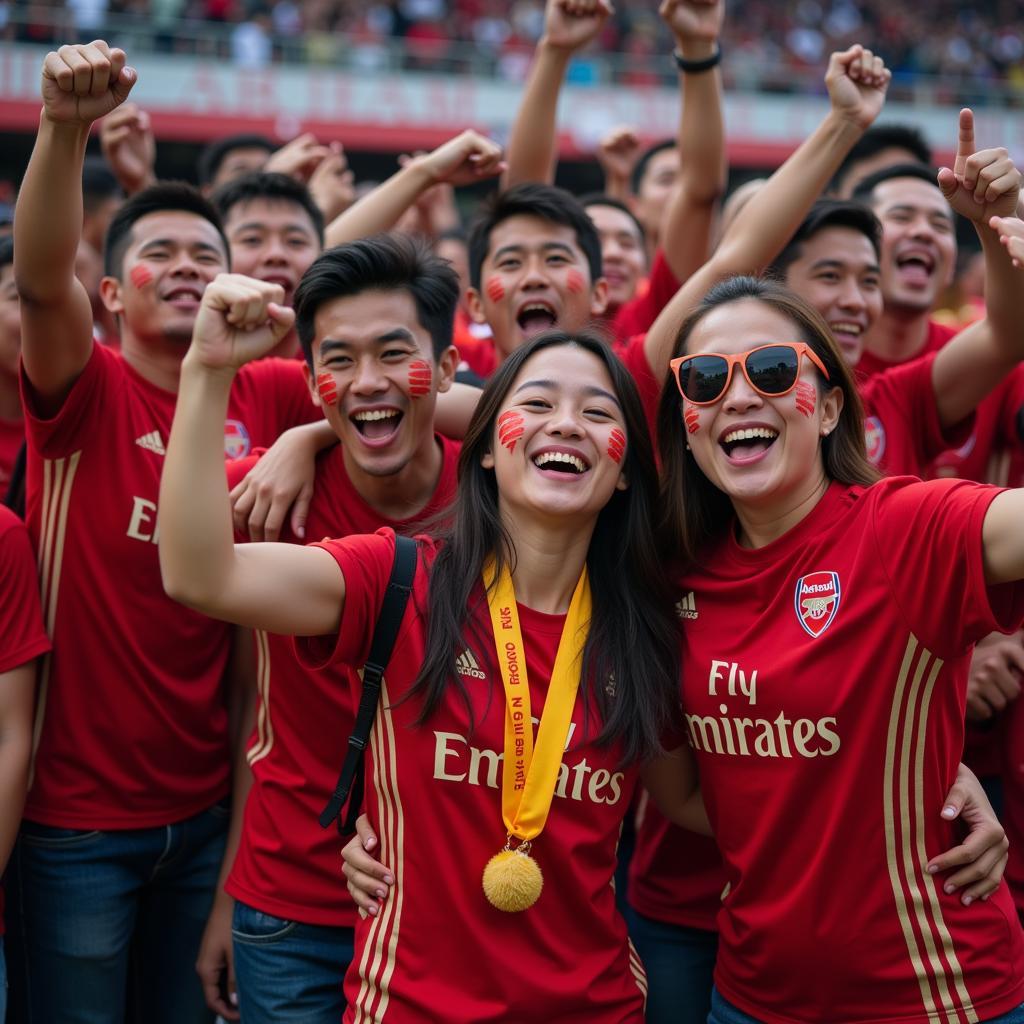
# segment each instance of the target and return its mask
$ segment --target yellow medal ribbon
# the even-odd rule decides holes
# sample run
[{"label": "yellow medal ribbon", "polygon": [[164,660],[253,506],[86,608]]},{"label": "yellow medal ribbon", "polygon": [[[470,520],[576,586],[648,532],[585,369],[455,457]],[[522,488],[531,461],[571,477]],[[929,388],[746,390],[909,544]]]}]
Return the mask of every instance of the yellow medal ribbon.
[{"label": "yellow medal ribbon", "polygon": [[[490,860],[484,871],[483,885],[486,898],[499,910],[511,912],[525,910],[539,898],[543,882],[539,867],[529,855],[532,842],[544,828],[552,802],[580,680],[583,653],[591,618],[591,592],[585,566],[570,601],[534,745],[529,685],[525,653],[511,574],[506,563],[496,584],[493,559],[483,569],[498,665],[502,676],[506,700],[502,778],[502,813],[508,836],[505,848]],[[521,843],[513,849],[513,839]]]}]

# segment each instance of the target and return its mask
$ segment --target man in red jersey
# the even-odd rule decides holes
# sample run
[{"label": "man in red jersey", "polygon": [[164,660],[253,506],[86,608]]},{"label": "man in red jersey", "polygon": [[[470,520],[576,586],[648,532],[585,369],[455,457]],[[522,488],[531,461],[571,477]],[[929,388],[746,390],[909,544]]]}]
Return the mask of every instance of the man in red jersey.
[{"label": "man in red jersey", "polygon": [[[102,297],[120,323],[121,353],[93,344],[90,301],[72,271],[81,221],[80,166],[92,122],[121,104],[137,78],[122,52],[99,41],[48,54],[43,65],[41,127],[18,201],[15,253],[22,322],[23,393],[28,439],[27,513],[41,568],[43,600],[55,652],[43,663],[33,777],[12,877],[12,1007],[28,1021],[118,1020],[129,988],[146,1007],[137,1011],[146,1021],[189,1022],[209,1019],[193,965],[224,849],[230,776],[230,732],[224,682],[231,635],[221,624],[186,611],[162,595],[156,549],[158,484],[184,355],[205,285],[228,264],[228,247],[213,208],[188,185],[159,185],[141,192],[122,206],[108,229]],[[238,380],[225,430],[225,451],[236,456],[273,441],[280,429],[315,416],[298,367],[271,359]]]},{"label": "man in red jersey", "polygon": [[0,501],[7,490],[15,462],[24,440],[24,423],[18,384],[18,375],[21,341],[21,330],[18,295],[14,277],[13,256],[14,251],[12,238],[0,239]]},{"label": "man in red jersey", "polygon": [[[320,453],[307,526],[311,537],[343,537],[389,527],[405,534],[442,511],[454,494],[458,445],[435,434],[432,424],[437,393],[449,390],[458,356],[450,339],[459,290],[457,275],[446,263],[404,236],[384,236],[331,249],[312,264],[295,293],[296,329],[302,343],[310,391],[341,443]],[[297,661],[290,638],[260,632],[257,636],[259,706],[247,755],[252,774],[238,851],[224,892],[218,893],[199,964],[210,1005],[229,1020],[239,1016],[223,998],[220,977],[232,954],[241,1014],[248,1024],[290,1022],[336,1024],[345,1008],[342,980],[352,955],[355,909],[339,882],[337,833],[319,828],[317,818],[334,785],[356,711],[346,697],[354,687],[339,670],[311,671]],[[241,479],[251,459],[231,464],[229,479]],[[287,529],[282,540],[302,543]]]}]

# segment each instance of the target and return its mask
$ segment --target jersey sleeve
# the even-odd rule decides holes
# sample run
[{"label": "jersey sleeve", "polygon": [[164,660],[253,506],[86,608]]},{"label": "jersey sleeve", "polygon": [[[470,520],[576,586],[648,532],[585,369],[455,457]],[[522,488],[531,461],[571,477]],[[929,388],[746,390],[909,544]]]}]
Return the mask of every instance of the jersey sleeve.
[{"label": "jersey sleeve", "polygon": [[338,634],[316,637],[295,637],[295,647],[299,660],[310,669],[318,669],[338,663],[359,668],[368,655],[371,638],[394,562],[395,534],[392,529],[382,528],[375,533],[354,535],[338,540],[325,539],[312,546],[321,547],[335,559],[343,575],[345,583],[345,603]]},{"label": "jersey sleeve", "polygon": [[888,576],[892,594],[909,628],[928,648],[947,657],[961,656],[967,647],[993,631],[1010,632],[1024,620],[1024,585],[1021,581],[994,586],[985,584],[981,530],[990,505],[1001,489],[957,479],[922,482],[907,478],[896,478],[876,485],[878,495],[873,512],[873,525],[879,563]]},{"label": "jersey sleeve", "polygon": [[7,672],[47,652],[51,646],[45,631],[40,602],[37,571],[27,529],[15,515],[0,505],[0,577],[3,581],[0,591],[0,636],[4,637],[0,649],[0,673]]},{"label": "jersey sleeve", "polygon": [[108,396],[115,390],[117,380],[121,375],[117,356],[103,346],[94,343],[90,357],[85,367],[73,384],[58,413],[51,418],[43,418],[38,411],[37,393],[22,368],[20,381],[28,444],[44,458],[59,458],[81,449],[94,433],[97,416],[101,416]]}]

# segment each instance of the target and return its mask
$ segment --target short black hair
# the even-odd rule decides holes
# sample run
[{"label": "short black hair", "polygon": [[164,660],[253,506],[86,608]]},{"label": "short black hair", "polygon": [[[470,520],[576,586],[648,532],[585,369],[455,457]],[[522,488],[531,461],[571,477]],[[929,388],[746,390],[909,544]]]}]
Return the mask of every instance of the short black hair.
[{"label": "short black hair", "polygon": [[878,185],[890,180],[898,178],[915,178],[923,181],[938,189],[936,172],[930,165],[908,162],[885,167],[874,172],[859,182],[853,193],[853,199],[870,205],[874,191]]},{"label": "short black hair", "polygon": [[842,161],[830,184],[831,190],[837,191],[855,165],[887,149],[896,148],[906,150],[916,162],[926,165],[931,165],[933,161],[932,150],[919,129],[913,126],[898,124],[881,124],[868,128]]},{"label": "short black hair", "polygon": [[641,182],[652,159],[661,152],[677,147],[677,141],[673,139],[666,139],[650,146],[640,157],[632,172],[631,181],[631,187],[634,195],[638,194]]},{"label": "short black hair", "polygon": [[262,200],[291,203],[304,209],[312,221],[321,248],[324,241],[324,220],[323,213],[314,201],[306,186],[286,174],[260,171],[248,173],[219,187],[209,199],[225,223],[229,213],[236,205],[256,200]]},{"label": "short black hair", "polygon": [[801,255],[804,243],[824,229],[831,227],[847,228],[861,233],[870,241],[877,259],[881,258],[881,245],[882,227],[874,213],[863,203],[850,200],[821,199],[815,202],[810,211],[787,244],[766,271],[766,275],[784,282],[789,268]]},{"label": "short black hair", "polygon": [[83,162],[82,183],[83,206],[86,213],[91,213],[101,203],[112,198],[119,199],[123,198],[123,192],[113,172],[103,157],[88,155]]},{"label": "short black hair", "polygon": [[9,235],[4,237],[0,237],[0,270],[9,265],[13,264],[14,258],[14,248],[13,235]]},{"label": "short black hair", "polygon": [[471,286],[480,289],[482,267],[488,251],[491,233],[503,222],[515,216],[530,216],[556,224],[570,227],[574,230],[577,243],[587,259],[592,283],[601,278],[602,268],[600,240],[593,222],[575,197],[563,189],[546,184],[524,183],[497,194],[486,204],[471,229],[469,240],[469,269]]},{"label": "short black hair", "polygon": [[210,202],[193,185],[178,181],[168,181],[155,184],[135,194],[123,203],[113,217],[107,231],[104,247],[104,275],[120,279],[122,274],[124,254],[130,242],[133,225],[141,218],[152,213],[168,211],[178,211],[194,214],[206,220],[215,227],[222,241],[228,266],[230,266],[230,247],[217,212]]},{"label": "short black hair", "polygon": [[313,368],[312,344],[315,336],[315,318],[320,306],[333,300],[357,295],[368,290],[408,291],[414,302],[420,325],[430,334],[434,359],[438,359],[452,343],[455,313],[460,294],[459,279],[450,264],[436,255],[427,243],[396,233],[358,240],[326,250],[312,263],[301,279],[294,296],[295,326],[306,361]]},{"label": "short black hair", "polygon": [[201,151],[197,164],[197,169],[200,186],[204,186],[212,183],[226,157],[234,150],[249,148],[263,148],[269,154],[274,152],[276,147],[267,137],[257,134],[236,134],[216,140],[208,145]]},{"label": "short black hair", "polygon": [[646,241],[646,233],[643,226],[630,208],[625,202],[601,192],[590,192],[579,197],[579,201],[585,210],[593,206],[603,206],[613,208],[626,214],[638,230],[641,241]]}]

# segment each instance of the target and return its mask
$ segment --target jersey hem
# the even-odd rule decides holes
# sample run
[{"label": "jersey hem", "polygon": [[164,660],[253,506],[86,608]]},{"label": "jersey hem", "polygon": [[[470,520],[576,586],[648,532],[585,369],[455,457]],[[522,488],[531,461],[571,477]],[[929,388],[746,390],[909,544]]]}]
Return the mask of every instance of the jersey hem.
[{"label": "jersey hem", "polygon": [[[737,994],[719,978],[716,970],[715,985],[723,997],[743,1012],[766,1024],[811,1024],[823,1018],[819,1016],[801,1018],[783,1016],[756,1006]],[[1010,1012],[1024,1002],[1024,975],[1012,990],[997,997],[993,997],[983,1002],[972,1002],[970,1005],[981,1024]],[[947,1018],[944,1012],[934,1016],[923,1010],[919,1013],[901,1016],[862,1017],[835,1021],[835,1024],[933,1024]],[[960,1019],[960,1014],[953,1014],[952,1019]],[[829,1019],[834,1020],[830,1012]]]},{"label": "jersey hem", "polygon": [[230,781],[225,783],[193,803],[146,814],[134,812],[99,810],[85,816],[52,811],[45,805],[26,805],[23,818],[36,824],[58,828],[117,831],[158,827],[173,825],[202,813],[230,795]]},{"label": "jersey hem", "polygon": [[322,927],[354,929],[359,919],[355,906],[347,917],[344,912],[317,911],[306,906],[276,900],[258,892],[248,889],[230,874],[224,886],[226,892],[234,898],[261,912],[300,923]]}]

